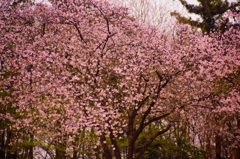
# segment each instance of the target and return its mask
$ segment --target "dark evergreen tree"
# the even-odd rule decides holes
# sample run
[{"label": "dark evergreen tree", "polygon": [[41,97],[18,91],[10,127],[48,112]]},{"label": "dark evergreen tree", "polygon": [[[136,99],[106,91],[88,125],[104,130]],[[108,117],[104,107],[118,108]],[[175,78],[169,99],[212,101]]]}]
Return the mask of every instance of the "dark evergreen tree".
[{"label": "dark evergreen tree", "polygon": [[191,19],[193,18],[188,18],[183,16],[176,12],[173,12],[172,15],[176,17],[179,23],[188,24],[194,27],[201,28],[202,32],[205,33],[209,33],[212,31],[218,31],[223,32],[230,26],[237,25],[235,24],[231,24],[229,23],[229,19],[226,17],[224,17],[224,13],[229,10],[235,13],[240,13],[240,1],[233,3],[229,3],[228,0],[223,0],[225,1],[219,0],[197,0],[199,3],[199,5],[195,5],[189,4],[184,0],[179,0],[182,4],[188,11],[189,13],[193,13],[198,15],[200,16],[202,21],[196,20]]}]

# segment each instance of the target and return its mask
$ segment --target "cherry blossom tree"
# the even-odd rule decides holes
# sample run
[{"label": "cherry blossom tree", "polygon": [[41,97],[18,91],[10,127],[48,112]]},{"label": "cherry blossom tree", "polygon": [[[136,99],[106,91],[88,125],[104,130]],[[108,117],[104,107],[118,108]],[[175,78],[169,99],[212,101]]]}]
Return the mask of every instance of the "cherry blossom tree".
[{"label": "cherry blossom tree", "polygon": [[[209,90],[209,98],[207,104],[205,99],[204,103],[198,104],[193,108],[198,110],[196,111],[192,111],[188,118],[190,120],[192,119],[193,123],[192,128],[195,129],[195,135],[197,140],[207,152],[208,156],[205,158],[212,158],[216,157],[218,158],[226,156],[236,157],[238,149],[239,135],[238,136],[239,129],[237,125],[238,114],[239,112],[238,93],[238,87],[236,87],[238,79],[239,65],[239,59],[238,55],[239,51],[239,38],[238,34],[239,30],[231,28],[227,33],[223,34],[217,33],[213,33],[209,36],[205,36],[204,41],[208,43],[204,45],[203,60],[200,60],[201,63],[200,68],[203,75],[209,78],[203,78],[206,82],[209,81],[209,83],[204,87],[205,91]],[[202,44],[202,42],[197,42],[197,44]],[[235,92],[233,96],[232,91]],[[229,98],[228,102],[225,101]],[[208,54],[204,54],[205,51]],[[206,65],[203,63],[207,62]],[[199,142],[199,137],[201,138]],[[224,72],[226,73],[224,76]],[[216,65],[213,67],[211,66]]]},{"label": "cherry blossom tree", "polygon": [[[4,121],[11,120],[11,130],[18,133],[15,138],[11,138],[11,144],[17,146],[27,142],[31,144],[19,148],[17,155],[22,154],[22,158],[34,158],[34,147],[45,151],[47,156],[51,158],[115,158],[138,159],[142,158],[149,147],[161,136],[172,131],[181,118],[185,116],[190,120],[194,119],[195,110],[210,110],[213,105],[210,97],[214,96],[213,90],[216,80],[234,72],[240,66],[238,54],[239,50],[239,30],[233,29],[221,36],[215,34],[205,36],[185,26],[176,26],[176,37],[168,41],[162,38],[162,32],[149,25],[140,25],[128,15],[127,9],[111,5],[107,1],[79,0],[56,1],[52,0],[50,5],[23,3],[16,5],[4,0],[0,5],[1,23],[0,51],[1,71],[1,92],[11,92],[11,96],[1,96],[1,104],[4,108],[10,102],[16,116],[12,113],[7,112],[2,114],[0,119]],[[221,111],[226,108],[233,107],[233,111],[239,110],[238,105],[231,104],[227,106],[214,107],[215,111]],[[234,92],[228,94],[233,98],[240,99]],[[222,103],[226,103],[222,97]],[[150,134],[142,138],[146,133]],[[22,152],[26,152],[24,157]],[[235,104],[238,100],[233,101]]]}]

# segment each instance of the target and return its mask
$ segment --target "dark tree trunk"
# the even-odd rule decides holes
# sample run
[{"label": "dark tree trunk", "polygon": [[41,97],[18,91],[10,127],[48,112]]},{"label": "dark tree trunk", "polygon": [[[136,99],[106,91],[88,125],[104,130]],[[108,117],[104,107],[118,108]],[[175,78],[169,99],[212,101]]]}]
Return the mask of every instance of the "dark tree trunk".
[{"label": "dark tree trunk", "polygon": [[106,143],[106,139],[104,135],[102,135],[100,139],[101,145],[102,143],[103,153],[103,159],[112,159],[112,155]]},{"label": "dark tree trunk", "polygon": [[75,148],[74,147],[73,154],[73,159],[78,159],[78,155],[76,154],[78,154]]},{"label": "dark tree trunk", "polygon": [[3,131],[0,135],[0,157],[1,159],[5,159],[5,149],[4,151],[5,143],[5,130],[3,130]]},{"label": "dark tree trunk", "polygon": [[215,146],[216,154],[216,159],[222,159],[221,155],[222,149],[221,140],[221,136],[217,134],[216,134],[215,138],[216,148]]},{"label": "dark tree trunk", "polygon": [[56,157],[54,158],[59,159],[65,159],[66,157],[66,147],[62,144],[58,144],[56,150]]},{"label": "dark tree trunk", "polygon": [[[238,145],[238,147],[236,149],[235,154],[235,158],[233,159],[240,159],[240,145]],[[239,119],[240,115],[238,113],[237,120],[237,127],[239,131],[240,129],[240,117]]]},{"label": "dark tree trunk", "polygon": [[34,147],[33,143],[34,139],[34,137],[31,133],[30,138],[30,142],[31,144],[29,148],[29,159],[34,159],[33,151]]},{"label": "dark tree trunk", "polygon": [[7,152],[6,153],[6,159],[7,159],[11,158],[11,154],[10,149],[11,149],[10,144],[11,137],[12,135],[10,129],[7,129],[6,136],[6,142],[5,147]]}]

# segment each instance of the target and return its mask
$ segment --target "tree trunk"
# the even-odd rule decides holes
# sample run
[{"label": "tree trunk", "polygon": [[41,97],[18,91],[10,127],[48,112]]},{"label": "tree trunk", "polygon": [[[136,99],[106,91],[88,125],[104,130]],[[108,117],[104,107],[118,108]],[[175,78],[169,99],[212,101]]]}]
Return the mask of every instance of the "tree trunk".
[{"label": "tree trunk", "polygon": [[78,155],[76,154],[78,154],[75,148],[74,147],[73,154],[73,159],[78,159]]},{"label": "tree trunk", "polygon": [[[239,144],[235,151],[235,155],[234,159],[240,159],[240,146]],[[240,118],[238,117],[240,117],[238,113],[238,115],[237,118],[238,116],[237,121],[237,127],[239,131],[240,129]]]},{"label": "tree trunk", "polygon": [[112,155],[106,143],[106,139],[104,135],[103,134],[100,138],[100,141],[102,145],[103,151],[103,159],[112,159]]},{"label": "tree trunk", "polygon": [[131,138],[128,138],[129,142],[128,141],[128,146],[127,159],[133,159],[134,151],[134,143],[133,143]]},{"label": "tree trunk", "polygon": [[66,157],[66,147],[62,144],[58,144],[56,148],[56,155],[55,159],[65,159]]},{"label": "tree trunk", "polygon": [[7,159],[11,158],[11,154],[10,150],[11,148],[9,144],[10,144],[11,137],[12,135],[10,129],[7,129],[6,136],[6,142],[5,146],[6,150],[4,151],[8,151],[6,153],[6,159]]},{"label": "tree trunk", "polygon": [[216,133],[215,139],[216,147],[215,145],[216,155],[216,159],[222,159],[221,154],[222,149],[221,140],[221,136],[217,134]]},{"label": "tree trunk", "polygon": [[3,131],[0,135],[0,157],[1,159],[5,159],[5,149],[4,151],[5,147],[5,131],[3,128]]},{"label": "tree trunk", "polygon": [[34,147],[33,143],[34,141],[34,137],[31,133],[30,138],[30,142],[31,144],[29,148],[29,159],[34,159],[33,151]]}]

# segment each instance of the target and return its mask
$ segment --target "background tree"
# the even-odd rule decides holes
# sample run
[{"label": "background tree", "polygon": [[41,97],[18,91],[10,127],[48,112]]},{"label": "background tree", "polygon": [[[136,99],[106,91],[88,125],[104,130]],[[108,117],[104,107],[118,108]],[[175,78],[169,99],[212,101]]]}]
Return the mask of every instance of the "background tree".
[{"label": "background tree", "polygon": [[200,5],[193,5],[188,3],[184,0],[179,0],[189,13],[192,13],[200,16],[202,18],[200,19],[194,20],[191,18],[187,18],[176,12],[173,12],[172,15],[175,16],[180,23],[188,24],[191,26],[196,27],[201,29],[203,33],[208,33],[208,34],[212,31],[218,31],[222,32],[226,31],[226,29],[234,25],[239,25],[235,23],[237,22],[231,22],[236,19],[231,19],[227,16],[224,14],[228,12],[236,13],[240,12],[239,8],[240,4],[240,2],[233,2],[231,3],[226,0],[225,1],[217,0],[198,0],[199,4]]}]

